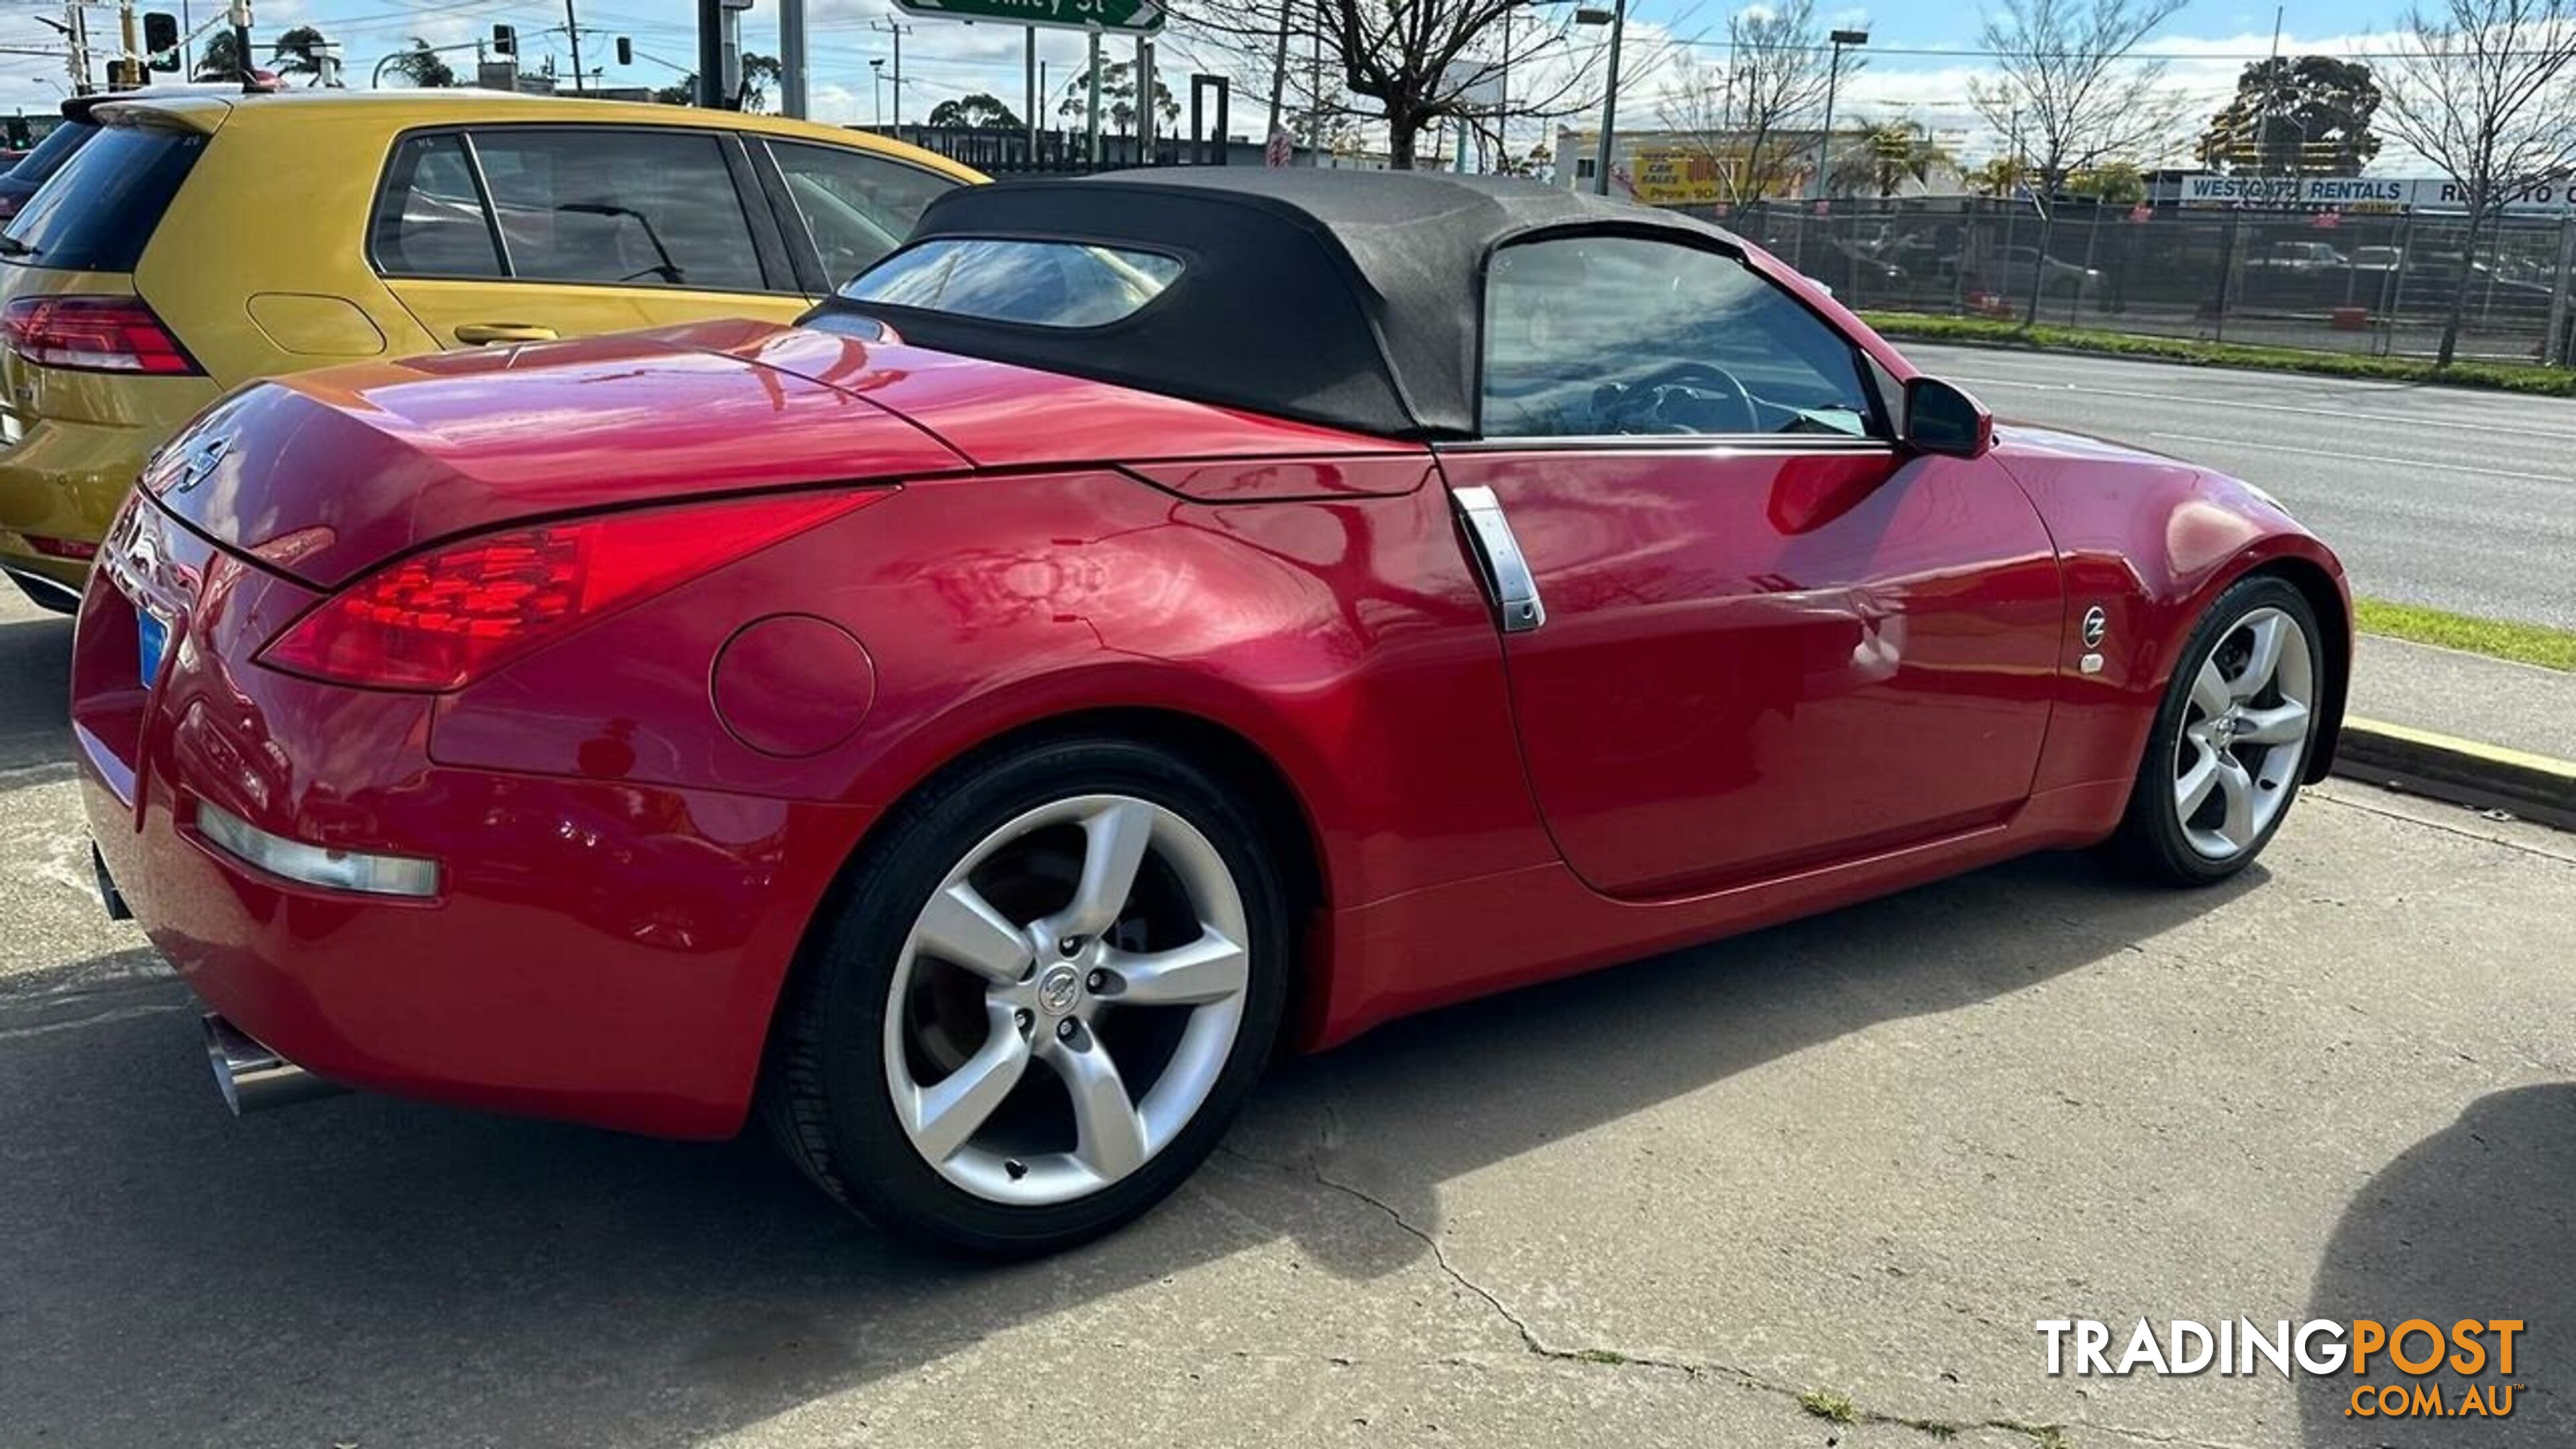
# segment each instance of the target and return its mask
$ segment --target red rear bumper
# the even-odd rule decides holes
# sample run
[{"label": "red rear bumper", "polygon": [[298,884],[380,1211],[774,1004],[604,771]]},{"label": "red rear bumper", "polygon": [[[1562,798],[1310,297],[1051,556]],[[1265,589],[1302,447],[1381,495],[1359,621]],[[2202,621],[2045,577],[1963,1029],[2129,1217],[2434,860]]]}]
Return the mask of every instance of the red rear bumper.
[{"label": "red rear bumper", "polygon": [[[141,689],[134,600],[103,568],[83,601],[74,664],[74,715],[89,823],[117,888],[192,990],[241,1029],[325,1079],[386,1093],[672,1136],[729,1136],[744,1119],[776,995],[807,923],[867,819],[864,812],[713,791],[437,767],[428,756],[429,701],[314,684],[241,662],[312,597],[303,590],[219,559],[171,529],[187,593],[157,688]],[[197,802],[208,801],[275,835],[338,849],[434,858],[441,869],[439,894],[421,902],[323,889],[275,878],[230,855],[195,830]]]}]

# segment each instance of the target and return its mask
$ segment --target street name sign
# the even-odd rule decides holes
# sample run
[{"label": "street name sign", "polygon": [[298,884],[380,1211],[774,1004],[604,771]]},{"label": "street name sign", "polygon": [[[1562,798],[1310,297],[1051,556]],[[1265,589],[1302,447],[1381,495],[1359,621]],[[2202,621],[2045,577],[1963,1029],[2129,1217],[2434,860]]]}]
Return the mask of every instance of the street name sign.
[{"label": "street name sign", "polygon": [[1091,31],[1143,34],[1160,33],[1168,16],[1161,0],[894,0],[899,9],[914,16],[975,22],[979,21]]}]

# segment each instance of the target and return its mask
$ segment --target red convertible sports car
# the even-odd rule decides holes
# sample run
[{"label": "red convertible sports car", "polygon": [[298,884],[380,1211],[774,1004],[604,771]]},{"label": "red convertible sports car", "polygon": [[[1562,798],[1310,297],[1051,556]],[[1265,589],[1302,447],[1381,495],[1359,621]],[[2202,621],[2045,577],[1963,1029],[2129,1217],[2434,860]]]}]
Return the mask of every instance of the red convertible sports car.
[{"label": "red convertible sports car", "polygon": [[1391,1017],[1824,909],[2037,849],[2109,842],[2150,875],[2188,885],[2242,870],[2329,761],[2350,657],[2348,594],[2335,556],[2254,487],[2081,436],[1998,427],[1966,393],[1924,376],[1822,291],[1718,228],[1556,189],[1445,177],[1206,169],[960,189],[934,204],[915,238],[796,327],[730,323],[306,374],[234,393],[154,460],[103,551],[78,619],[73,714],[105,899],[134,913],[204,1002],[219,1080],[240,1109],[334,1084],[679,1137],[725,1137],[756,1111],[823,1188],[883,1223],[976,1251],[1039,1252],[1109,1229],[1161,1199],[1208,1153],[1276,1050],[1327,1047]]}]

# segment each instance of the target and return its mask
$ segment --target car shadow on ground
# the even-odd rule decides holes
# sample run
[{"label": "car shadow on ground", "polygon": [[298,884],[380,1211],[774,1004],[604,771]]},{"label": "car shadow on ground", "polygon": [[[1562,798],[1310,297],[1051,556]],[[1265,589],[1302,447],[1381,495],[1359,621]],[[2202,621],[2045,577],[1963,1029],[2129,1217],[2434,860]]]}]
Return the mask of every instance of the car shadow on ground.
[{"label": "car shadow on ground", "polygon": [[[2355,1379],[2349,1375],[2303,1381],[2300,1409],[2312,1449],[2375,1449],[2382,1445],[2564,1446],[2576,1442],[2576,1402],[2544,1385],[2562,1385],[2576,1337],[2576,1179],[2576,1084],[2556,1083],[2496,1092],[2474,1101],[2450,1127],[2408,1148],[2362,1187],[2337,1223],[2311,1294],[2307,1317],[2345,1322],[2370,1318],[2390,1327],[2416,1317],[2447,1328],[2460,1319],[2522,1319],[2513,1376],[2437,1374],[2422,1382],[2439,1386],[2455,1405],[2463,1382],[2518,1385],[2509,1418],[2394,1421],[2348,1415]],[[2373,1363],[2367,1384],[2415,1382],[2382,1362]],[[2418,1334],[2408,1352],[2420,1355],[2426,1344]]]},{"label": "car shadow on ground", "polygon": [[72,625],[69,618],[45,615],[0,617],[0,771],[69,760],[71,748],[68,705]]},{"label": "car shadow on ground", "polygon": [[1301,1190],[1268,1163],[1332,1165],[1415,1226],[1437,1232],[1442,1183],[1879,1022],[1968,1007],[2100,963],[2262,881],[2260,868],[2215,892],[2179,894],[2129,887],[2080,856],[2030,859],[1810,921],[1396,1024],[1326,1056],[1283,1064],[1199,1185],[1118,1236],[1052,1261],[993,1268],[938,1258],[837,1213],[756,1142],[686,1146],[351,1096],[235,1123],[216,1105],[184,994],[171,982],[114,986],[34,1030],[1,1030],[0,1115],[14,1165],[0,1179],[0,1278],[12,1367],[0,1391],[0,1423],[47,1443],[240,1442],[687,1444],[933,1363],[994,1333],[1283,1239],[1328,1273],[1362,1279],[1419,1263],[1426,1244],[1337,1193]]}]

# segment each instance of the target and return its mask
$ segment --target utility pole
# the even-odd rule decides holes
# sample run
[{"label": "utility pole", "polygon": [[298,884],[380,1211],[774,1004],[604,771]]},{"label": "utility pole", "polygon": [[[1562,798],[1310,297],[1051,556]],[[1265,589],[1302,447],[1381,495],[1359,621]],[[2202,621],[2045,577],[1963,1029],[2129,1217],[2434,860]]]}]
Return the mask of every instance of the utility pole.
[{"label": "utility pole", "polygon": [[1024,79],[1026,98],[1025,116],[1030,147],[1030,165],[1035,166],[1037,139],[1039,128],[1039,109],[1041,89],[1038,53],[1038,37],[1037,26],[1025,26]]},{"label": "utility pole", "polygon": [[1323,38],[1327,20],[1326,6],[1332,0],[1316,0],[1317,24],[1311,50],[1309,136],[1310,165],[1319,168],[1323,166],[1324,142],[1322,112],[1323,76]]},{"label": "utility pole", "polygon": [[903,95],[902,36],[915,28],[888,16],[872,22],[869,28],[889,34],[892,38],[893,125],[899,130],[903,122]]},{"label": "utility pole", "polygon": [[86,47],[85,19],[78,0],[66,0],[66,19],[61,27],[66,41],[66,63],[72,85],[70,94],[85,95],[90,92],[89,65]]},{"label": "utility pole", "polygon": [[781,0],[780,11],[781,111],[787,116],[804,120],[810,114],[810,62],[806,0]]},{"label": "utility pole", "polygon": [[116,86],[125,89],[140,88],[144,83],[144,63],[141,54],[137,15],[134,0],[120,0],[120,17],[122,54],[116,68]]},{"label": "utility pole", "polygon": [[1605,18],[1611,26],[1601,130],[1597,150],[1595,184],[1595,195],[1608,196],[1614,149],[1615,115],[1626,4],[1626,0],[1615,0],[1613,10],[1606,16],[1593,9],[1578,10],[1576,16],[1578,23],[1596,24]]},{"label": "utility pole", "polygon": [[728,83],[729,75],[738,65],[739,44],[738,13],[726,0],[698,0],[698,47],[697,98],[699,106],[710,109],[730,109],[735,101]]},{"label": "utility pole", "polygon": [[1270,95],[1269,120],[1263,139],[1266,146],[1270,137],[1280,131],[1283,119],[1284,93],[1292,12],[1292,6],[1282,2],[1274,58],[1274,71]]},{"label": "utility pole", "polygon": [[583,69],[580,34],[576,12],[576,0],[565,0],[565,6],[576,94],[586,93],[586,84]]},{"label": "utility pole", "polygon": [[1153,68],[1151,40],[1140,32],[1136,39],[1134,75],[1137,151],[1134,160],[1139,165],[1153,165],[1153,142],[1155,131]]},{"label": "utility pole", "polygon": [[1088,31],[1088,98],[1087,117],[1088,155],[1090,163],[1096,167],[1102,159],[1101,139],[1101,32],[1095,28]]},{"label": "utility pole", "polygon": [[253,85],[253,67],[251,41],[252,7],[250,0],[232,0],[229,11],[229,18],[236,41],[237,62],[242,86],[246,92]]}]

